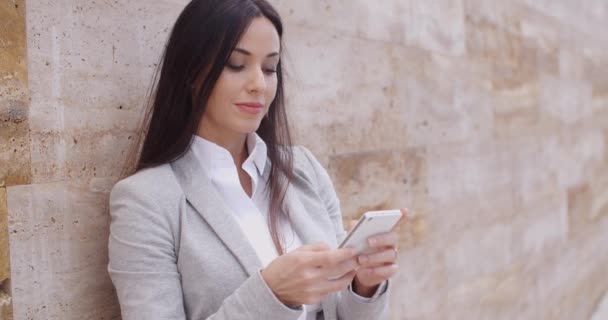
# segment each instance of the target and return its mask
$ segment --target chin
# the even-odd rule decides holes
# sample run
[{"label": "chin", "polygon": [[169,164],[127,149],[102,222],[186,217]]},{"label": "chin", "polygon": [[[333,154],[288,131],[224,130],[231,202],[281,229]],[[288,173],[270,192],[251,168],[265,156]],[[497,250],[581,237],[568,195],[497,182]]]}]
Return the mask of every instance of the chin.
[{"label": "chin", "polygon": [[238,127],[237,131],[243,133],[247,134],[252,133],[257,131],[260,126],[261,122],[262,121],[246,121],[248,122],[241,123]]}]

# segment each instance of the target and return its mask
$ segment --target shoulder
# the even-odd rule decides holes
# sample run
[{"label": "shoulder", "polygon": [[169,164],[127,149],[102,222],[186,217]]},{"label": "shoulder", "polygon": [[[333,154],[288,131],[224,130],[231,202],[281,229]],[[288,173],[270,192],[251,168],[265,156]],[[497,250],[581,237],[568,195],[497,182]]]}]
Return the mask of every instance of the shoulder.
[{"label": "shoulder", "polygon": [[330,178],[326,170],[309,149],[303,146],[292,146],[293,161],[294,173],[297,179],[302,179],[319,188],[331,183]]},{"label": "shoulder", "polygon": [[168,202],[174,202],[179,198],[182,193],[181,188],[174,174],[170,164],[164,164],[159,166],[142,170],[117,182],[112,189],[110,196],[110,203],[117,202],[118,200],[137,201],[147,202],[151,205],[159,207],[163,207]]},{"label": "shoulder", "polygon": [[292,146],[291,151],[293,155],[293,165],[294,173],[298,178],[302,178],[311,182],[315,182],[318,168],[320,164],[316,158],[309,149],[303,146],[299,145],[297,146]]}]

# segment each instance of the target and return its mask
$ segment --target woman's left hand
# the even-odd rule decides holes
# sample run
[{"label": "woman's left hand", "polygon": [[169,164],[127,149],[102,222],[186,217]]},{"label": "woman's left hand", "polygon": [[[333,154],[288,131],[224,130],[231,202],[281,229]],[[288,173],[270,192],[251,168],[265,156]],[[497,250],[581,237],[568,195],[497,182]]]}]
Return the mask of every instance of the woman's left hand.
[{"label": "woman's left hand", "polygon": [[363,297],[371,297],[375,292],[380,284],[384,281],[392,277],[398,270],[398,243],[399,237],[397,231],[401,223],[407,215],[407,209],[401,209],[403,216],[392,231],[387,233],[382,234],[371,237],[368,240],[371,248],[375,249],[373,252],[359,256],[358,261],[360,265],[352,284],[354,292]]}]

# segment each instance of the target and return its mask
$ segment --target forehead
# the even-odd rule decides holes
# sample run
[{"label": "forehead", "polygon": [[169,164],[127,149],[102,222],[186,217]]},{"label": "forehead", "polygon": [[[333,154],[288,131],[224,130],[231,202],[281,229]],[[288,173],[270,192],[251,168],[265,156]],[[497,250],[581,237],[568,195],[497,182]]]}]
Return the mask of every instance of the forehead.
[{"label": "forehead", "polygon": [[266,55],[272,52],[278,52],[280,49],[280,39],[277,31],[271,21],[264,17],[255,17],[249,26],[239,40],[237,47],[249,51],[255,55]]}]

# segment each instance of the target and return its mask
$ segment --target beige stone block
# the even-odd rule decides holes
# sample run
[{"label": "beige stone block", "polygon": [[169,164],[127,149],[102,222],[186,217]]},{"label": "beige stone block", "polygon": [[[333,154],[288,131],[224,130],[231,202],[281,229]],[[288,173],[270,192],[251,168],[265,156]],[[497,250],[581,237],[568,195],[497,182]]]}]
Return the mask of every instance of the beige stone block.
[{"label": "beige stone block", "polygon": [[[27,112],[28,108],[26,99],[20,100],[4,100],[4,98],[0,98],[0,186],[26,184],[31,181],[30,147]],[[7,84],[0,80],[0,87]]]},{"label": "beige stone block", "polygon": [[25,24],[25,6],[23,0],[14,0],[16,1],[6,2],[0,5],[0,16],[4,22],[0,29],[0,37],[2,40],[2,46],[0,46],[0,76],[3,80],[13,76],[19,84],[27,84],[26,49]]},{"label": "beige stone block", "polygon": [[405,44],[420,47],[426,50],[437,52],[450,55],[459,55],[466,52],[465,39],[464,5],[462,0],[447,0],[413,1],[407,1],[409,6],[406,10],[406,15],[403,17],[405,22]]},{"label": "beige stone block", "polygon": [[[309,146],[318,154],[337,154],[358,151],[368,151],[392,149],[399,149],[405,147],[405,129],[403,125],[405,121],[404,105],[397,103],[393,98],[397,89],[393,82],[394,73],[392,61],[393,48],[390,44],[378,43],[347,37],[345,41],[336,41],[341,35],[303,27],[292,27],[292,36],[287,43],[287,67],[289,71],[288,86],[288,112],[292,121],[297,143]],[[327,46],[333,46],[333,51],[319,49]]]},{"label": "beige stone block", "polygon": [[483,0],[464,0],[465,19],[468,20],[493,24],[499,28],[511,33],[520,33],[520,23],[522,19],[521,14],[521,8],[517,2],[491,2]]},{"label": "beige stone block", "polygon": [[529,159],[538,157],[539,147],[535,142],[526,138],[517,139],[491,140],[465,144],[444,145],[428,149],[428,164],[429,208],[428,225],[435,237],[450,237],[468,227],[478,225],[486,225],[496,221],[505,221],[517,215],[523,203],[539,194],[548,192],[555,183],[552,173]]},{"label": "beige stone block", "polygon": [[562,48],[560,51],[559,59],[560,67],[560,77],[565,78],[577,80],[583,80],[585,77],[585,58],[583,54],[578,50],[574,50]]},{"label": "beige stone block", "polygon": [[515,201],[519,203],[525,203],[530,199],[542,194],[553,194],[557,190],[564,190],[583,183],[597,176],[602,169],[603,158],[606,151],[605,143],[602,133],[591,130],[586,132],[581,130],[577,133],[570,132],[562,135],[549,134],[539,135],[534,138],[524,138],[513,141],[511,152],[514,160],[511,164],[513,170],[513,186],[515,193]]},{"label": "beige stone block", "polygon": [[463,143],[444,145],[439,145],[427,149],[428,159],[428,179],[429,193],[433,202],[442,205],[458,199],[478,199],[489,193],[512,185],[513,181],[511,162],[513,158],[513,152],[517,151],[513,142],[508,140],[499,141],[485,140],[479,140],[468,143]]},{"label": "beige stone block", "polygon": [[123,167],[124,152],[139,121],[154,71],[160,59],[162,49],[174,20],[186,2],[160,1],[152,5],[140,2],[94,3],[79,5],[70,1],[59,1],[33,4],[28,12],[29,54],[30,83],[32,95],[29,126],[31,131],[33,181],[37,183],[118,175]]},{"label": "beige stone block", "polygon": [[494,134],[499,138],[519,136],[525,133],[537,134],[547,126],[540,113],[539,104],[540,97],[538,82],[532,81],[515,87],[492,91],[491,96],[492,106],[494,110],[493,115]]},{"label": "beige stone block", "polygon": [[[390,0],[374,3],[362,0],[342,1],[310,1],[306,2],[271,0],[287,24],[292,25],[304,26],[342,32],[348,35],[366,39],[396,43],[404,41],[405,23],[404,19],[410,4],[404,1]],[[291,36],[288,31],[287,37]]]},{"label": "beige stone block", "polygon": [[408,208],[412,211],[412,215],[423,215],[426,208],[426,165],[424,157],[424,150],[413,149],[406,151],[371,152],[363,153],[352,153],[328,157],[328,170],[333,179],[334,184],[341,200],[342,209],[344,217],[357,218],[367,210]]},{"label": "beige stone block", "polygon": [[[566,199],[559,193],[548,194],[529,199],[525,203],[501,202],[497,201],[494,195],[488,195],[486,201],[490,204],[483,211],[463,210],[459,207],[467,208],[460,204],[453,204],[455,211],[434,212],[433,226],[440,225],[432,231],[436,234],[433,238],[443,243],[446,247],[446,270],[451,288],[479,277],[490,277],[497,272],[504,272],[505,267],[517,263],[521,258],[539,254],[548,248],[563,243],[567,240],[568,228]],[[444,221],[441,226],[438,221]]]},{"label": "beige stone block", "polygon": [[0,47],[0,186],[22,184],[30,182],[29,144],[28,127],[27,72],[26,63],[26,50],[25,13],[24,0],[7,2],[0,5],[0,20],[4,22],[0,28],[0,39],[2,39]]},{"label": "beige stone block", "polygon": [[608,217],[608,177],[604,168],[600,173],[585,183],[568,189],[568,216],[571,234],[575,235],[586,232],[589,226],[596,223],[600,220]]},{"label": "beige stone block", "polygon": [[[395,104],[403,106],[405,115],[406,141],[408,146],[419,146],[441,144],[481,139],[491,136],[493,122],[490,95],[476,79],[479,72],[483,74],[484,70],[476,70],[473,64],[469,64],[465,61],[454,61],[453,59],[434,55],[419,75],[409,71],[411,67],[405,58],[400,60],[399,75],[395,80],[397,91]],[[450,64],[462,65],[458,67],[449,67]],[[472,78],[471,82],[461,80]],[[472,68],[466,71],[469,65]]]},{"label": "beige stone block", "polygon": [[399,256],[399,271],[393,279],[395,285],[392,289],[391,296],[391,308],[393,319],[444,319],[446,313],[451,312],[448,310],[443,310],[447,295],[447,288],[444,255],[437,243],[405,249],[402,249]]},{"label": "beige stone block", "polygon": [[582,128],[577,131],[569,131],[547,137],[542,140],[538,164],[545,168],[554,174],[560,187],[567,188],[582,184],[598,175],[597,170],[602,170],[605,160],[605,156],[607,148],[604,133],[600,130],[591,128],[587,129]]},{"label": "beige stone block", "polygon": [[[597,33],[596,27],[607,22],[602,13],[606,10],[606,5],[604,2],[596,1],[581,3],[573,1],[563,1],[559,2],[544,0],[539,1],[525,0],[524,4],[535,11],[547,17],[552,19],[559,24],[561,33],[562,41],[566,41],[573,47],[595,43],[605,46],[608,42],[605,36]],[[586,35],[581,38],[581,34]]]},{"label": "beige stone block", "polygon": [[513,230],[514,239],[512,249],[514,255],[519,256],[539,255],[547,249],[566,242],[570,226],[568,221],[567,200],[561,191],[538,196],[534,199],[531,199],[517,207],[514,218],[509,222],[513,225]]},{"label": "beige stone block", "polygon": [[[591,84],[592,88],[592,94],[594,99],[599,99],[601,98],[608,99],[608,75],[601,71],[608,69],[608,58],[604,57],[601,51],[595,51],[585,52],[586,58],[584,62],[584,72]],[[601,108],[595,108],[595,110],[599,110]]]},{"label": "beige stone block", "polygon": [[607,235],[608,225],[605,221],[591,228],[584,234],[577,238],[569,240],[568,246],[557,246],[547,251],[532,263],[530,270],[535,276],[535,290],[539,298],[540,319],[590,319],[602,295],[608,288],[608,282],[605,276],[605,271],[608,266],[607,256],[598,253],[603,251],[603,243],[608,240]]},{"label": "beige stone block", "polygon": [[540,106],[543,113],[560,121],[566,124],[572,124],[587,118],[593,114],[592,101],[592,88],[590,83],[568,79],[558,79],[551,77],[543,77],[541,80]]},{"label": "beige stone block", "polygon": [[469,279],[464,279],[448,291],[446,307],[450,311],[448,319],[472,318],[477,319],[509,319],[514,317],[518,319],[588,319],[593,309],[594,302],[601,297],[602,289],[606,287],[606,278],[601,276],[604,272],[606,257],[596,255],[606,237],[605,231],[608,224],[605,223],[583,237],[574,241],[554,243],[538,253],[525,255],[515,259],[513,263],[505,265],[503,269],[485,275],[481,274]]},{"label": "beige stone block", "polygon": [[482,226],[463,230],[458,234],[444,235],[446,248],[445,253],[445,261],[448,286],[453,287],[464,281],[469,281],[477,277],[490,275],[494,273],[499,272],[505,267],[515,262],[515,255],[513,247],[514,239],[514,226],[505,221],[481,227]]},{"label": "beige stone block", "polygon": [[357,0],[355,1],[315,1],[311,2],[271,1],[276,5],[286,21],[290,24],[319,28],[325,30],[336,31],[360,38],[386,42],[397,43],[418,47],[431,51],[454,55],[462,54],[465,49],[464,40],[463,5],[461,0],[437,0],[421,2],[408,0],[404,1],[392,0],[379,3],[372,3],[368,1]]},{"label": "beige stone block", "polygon": [[32,132],[32,170],[33,178],[36,183],[41,183],[63,181],[67,179],[88,181],[95,178],[118,177],[126,162],[128,150],[134,139],[134,132],[117,131],[91,132],[82,131],[64,132]]},{"label": "beige stone block", "polygon": [[[101,2],[82,4],[68,0],[60,0],[51,2],[40,2],[28,7],[28,31],[32,36],[28,38],[28,46],[33,56],[30,62],[37,60],[48,70],[76,69],[88,74],[111,74],[135,67],[140,70],[159,62],[163,45],[166,41],[168,34],[178,15],[188,1],[178,0],[173,1],[165,0],[157,1],[153,4],[137,1],[116,2],[109,4]],[[119,19],[123,23],[115,23]]]},{"label": "beige stone block", "polygon": [[[109,217],[107,210],[107,194],[90,192],[85,186],[67,182],[9,187],[8,192],[10,242],[11,250],[13,301],[15,318],[53,319],[80,318],[113,318],[120,315],[113,287],[106,270],[107,264],[107,244]],[[37,292],[45,294],[31,294]]]},{"label": "beige stone block", "polygon": [[464,282],[448,291],[446,306],[450,311],[448,319],[460,319],[470,317],[476,319],[508,319],[514,317],[518,319],[533,319],[536,314],[536,309],[530,306],[535,300],[533,290],[533,277],[529,274],[525,273],[521,264],[514,264],[506,267],[504,271],[485,276],[480,276],[468,281]]},{"label": "beige stone block", "polygon": [[[519,24],[521,32],[521,36],[526,39],[532,41],[540,48],[545,51],[559,50],[560,36],[560,24],[553,19],[545,15],[540,11],[534,10],[526,6],[519,5],[520,9],[519,12]],[[559,72],[559,63],[557,63],[555,72]]]},{"label": "beige stone block", "polygon": [[489,64],[491,71],[491,89],[495,91],[512,90],[525,85],[536,80],[540,62],[544,63],[545,59],[541,59],[541,48],[536,42],[530,41],[523,37],[520,29],[519,18],[507,17],[500,19],[482,16],[475,14],[476,8],[471,8],[475,12],[466,16],[467,53],[479,63]]}]

